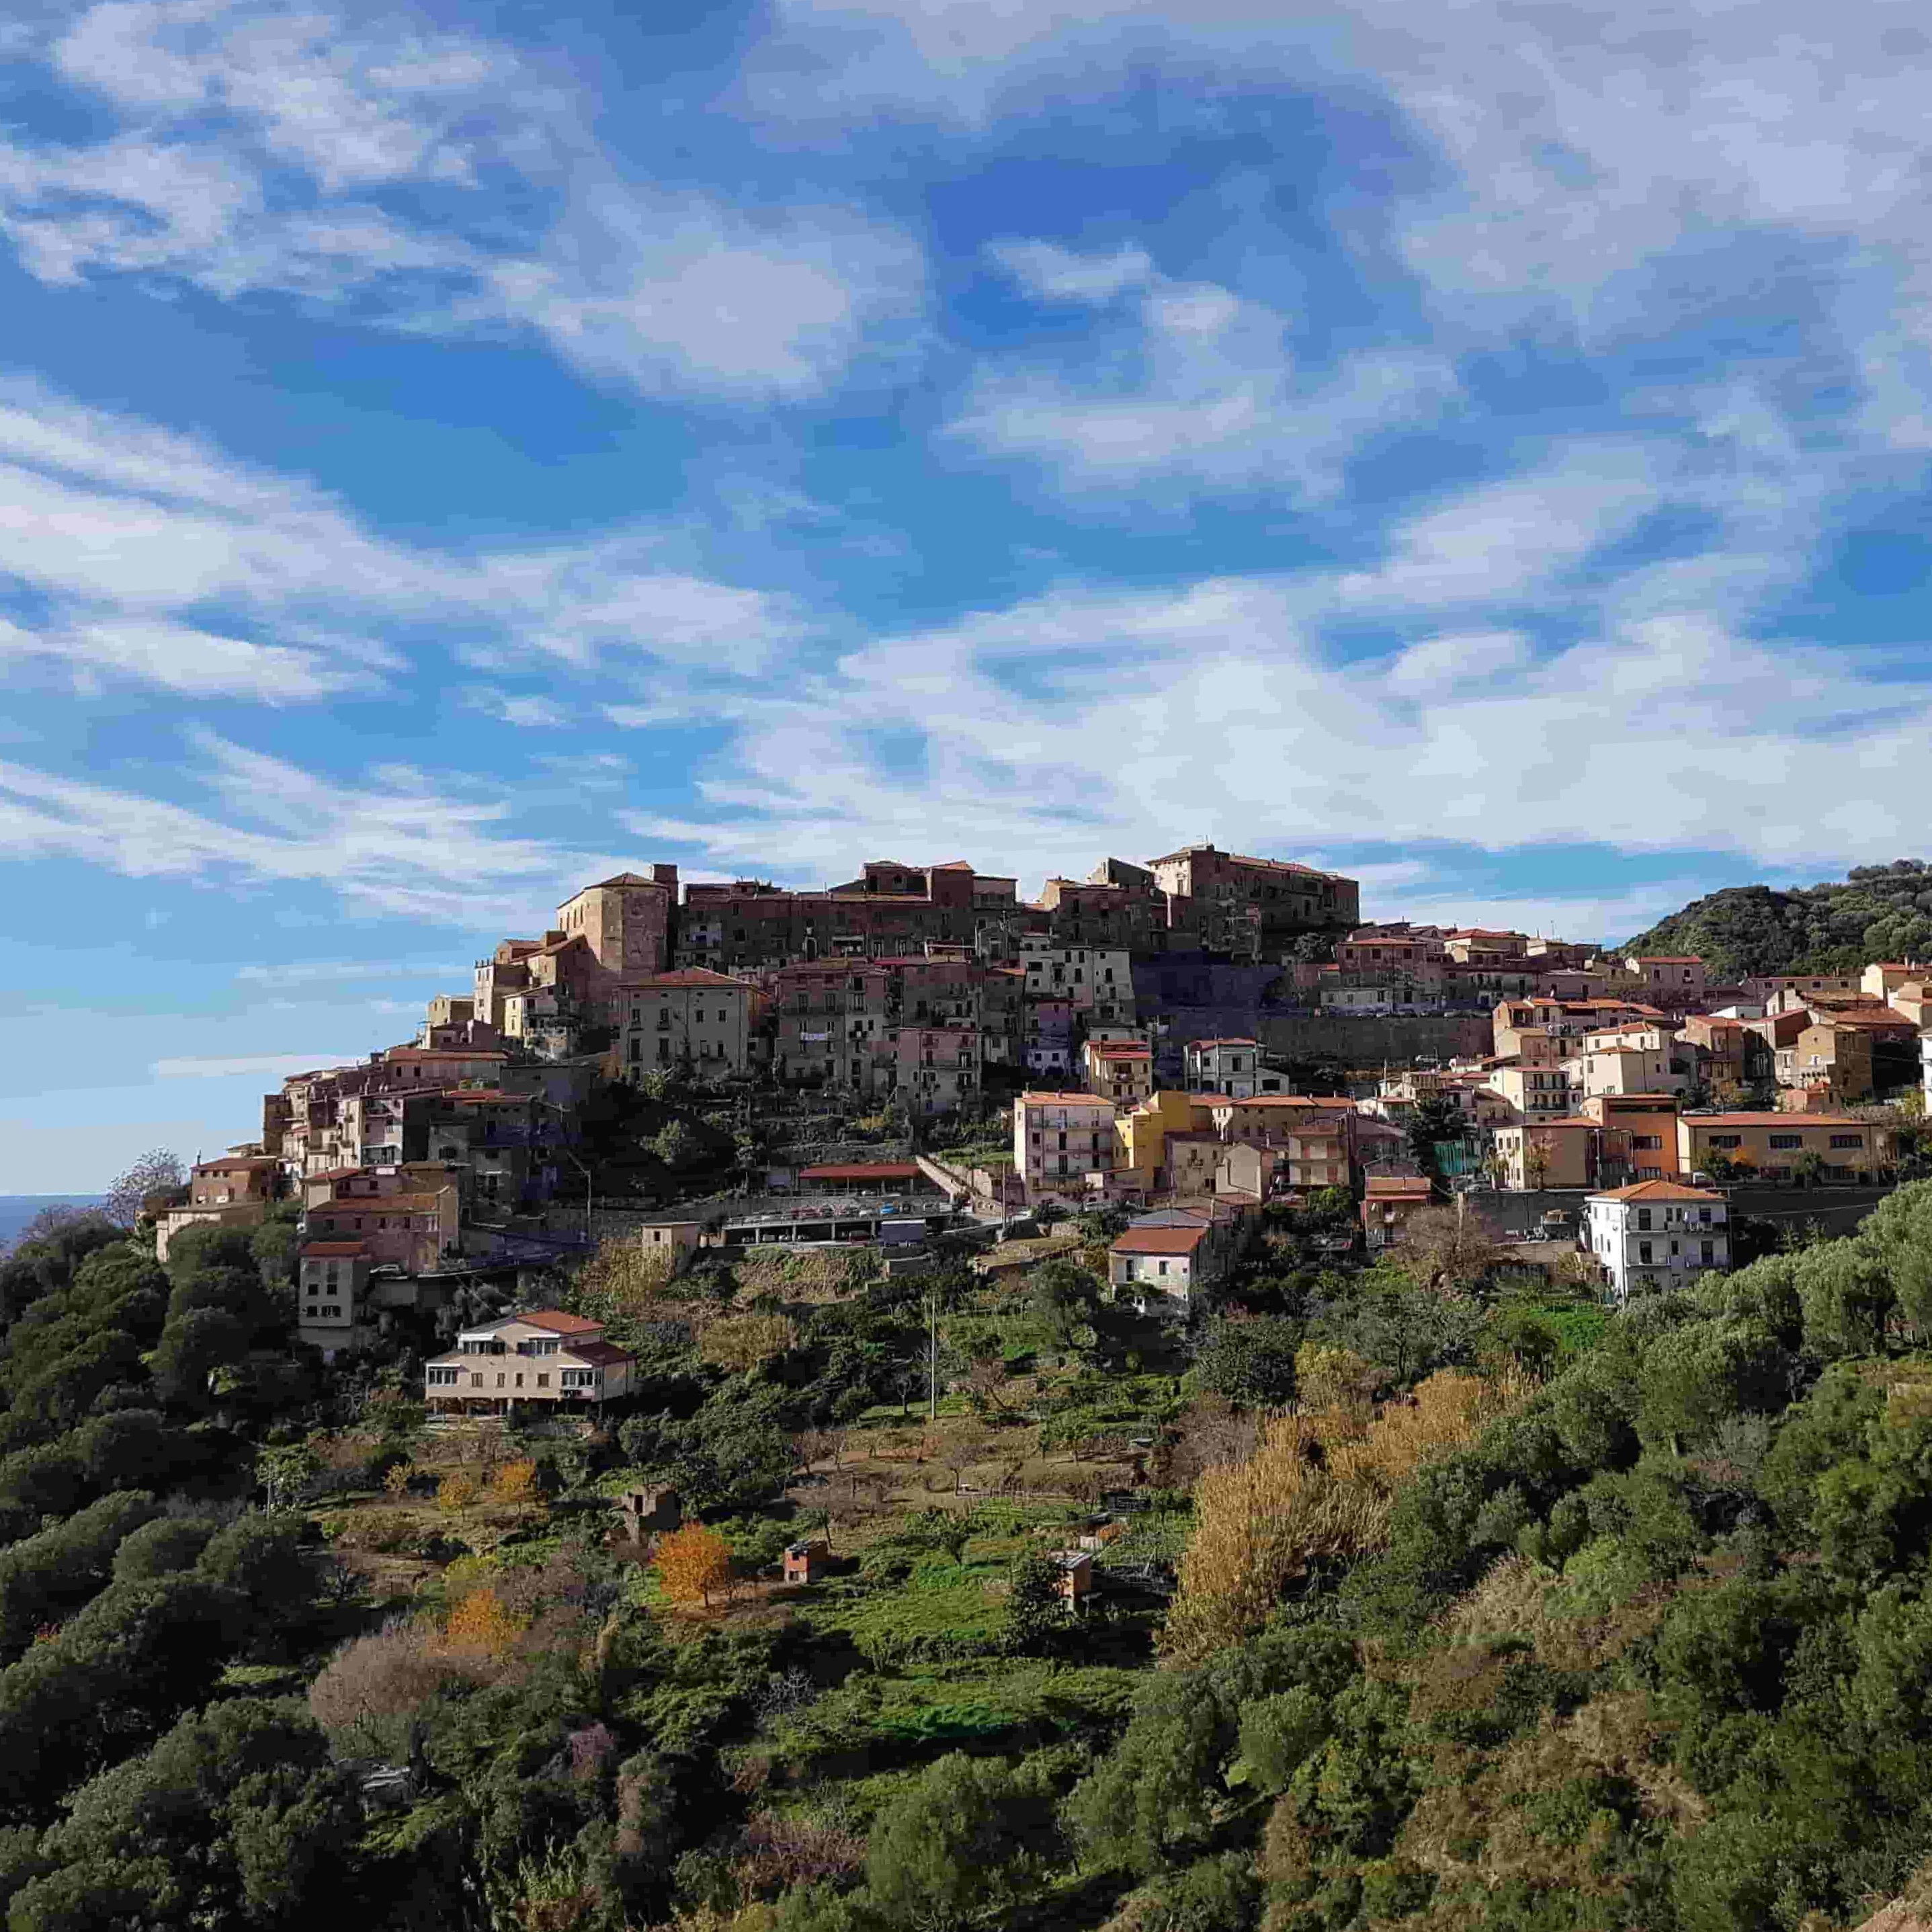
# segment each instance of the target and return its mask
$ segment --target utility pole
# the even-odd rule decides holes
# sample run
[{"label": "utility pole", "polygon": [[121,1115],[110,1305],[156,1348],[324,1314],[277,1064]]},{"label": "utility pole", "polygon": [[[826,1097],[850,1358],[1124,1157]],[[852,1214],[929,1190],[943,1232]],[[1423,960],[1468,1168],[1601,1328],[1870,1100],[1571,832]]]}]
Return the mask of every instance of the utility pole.
[{"label": "utility pole", "polygon": [[938,1298],[936,1291],[928,1289],[926,1299],[928,1321],[928,1421],[937,1422],[937,1318],[938,1310]]}]

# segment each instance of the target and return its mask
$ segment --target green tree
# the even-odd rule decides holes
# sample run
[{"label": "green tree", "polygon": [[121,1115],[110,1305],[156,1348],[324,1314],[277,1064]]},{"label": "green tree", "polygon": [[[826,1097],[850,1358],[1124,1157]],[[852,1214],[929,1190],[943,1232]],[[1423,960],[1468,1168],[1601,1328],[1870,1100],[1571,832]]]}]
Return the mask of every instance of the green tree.
[{"label": "green tree", "polygon": [[1280,1318],[1216,1319],[1209,1328],[1196,1360],[1194,1372],[1200,1385],[1243,1407],[1284,1407],[1293,1400],[1295,1388],[1294,1358],[1303,1336],[1300,1324]]},{"label": "green tree", "polygon": [[1426,1174],[1436,1175],[1438,1172],[1438,1144],[1460,1141],[1465,1134],[1466,1118],[1458,1102],[1445,1095],[1426,1095],[1415,1105],[1406,1130],[1407,1144],[1412,1157]]},{"label": "green tree", "polygon": [[352,1786],[332,1762],[326,1737],[296,1702],[235,1699],[181,1720],[144,1756],[100,1774],[74,1795],[67,1816],[45,1836],[40,1854],[51,1868],[15,1894],[8,1921],[14,1932],[81,1932],[81,1928],[140,1924],[292,1928],[314,1924],[351,1906],[353,1846],[363,1827]]},{"label": "green tree", "polygon": [[1066,1610],[1060,1592],[1060,1573],[1051,1559],[1034,1551],[1016,1557],[1010,1568],[1004,1621],[1004,1640],[1009,1648],[1019,1652],[1036,1652],[1046,1647],[1066,1624]]},{"label": "green tree", "polygon": [[939,1928],[1004,1923],[1052,1846],[1051,1814],[1040,1791],[1006,1763],[954,1753],[935,1761],[913,1787],[885,1810],[873,1828],[866,1866],[868,1889],[891,1924]]}]

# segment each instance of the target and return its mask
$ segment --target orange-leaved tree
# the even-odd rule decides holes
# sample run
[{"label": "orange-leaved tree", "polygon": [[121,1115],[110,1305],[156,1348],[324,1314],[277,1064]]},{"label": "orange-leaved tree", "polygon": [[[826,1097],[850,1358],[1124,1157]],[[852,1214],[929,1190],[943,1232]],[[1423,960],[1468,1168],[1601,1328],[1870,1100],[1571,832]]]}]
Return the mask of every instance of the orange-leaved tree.
[{"label": "orange-leaved tree", "polygon": [[497,1502],[517,1504],[533,1503],[541,1500],[542,1493],[536,1462],[530,1459],[520,1459],[501,1464],[492,1471],[488,1480],[490,1497]]},{"label": "orange-leaved tree", "polygon": [[506,1604],[493,1588],[484,1587],[471,1590],[448,1612],[442,1634],[443,1648],[454,1653],[500,1658],[507,1654],[529,1624],[529,1618]]},{"label": "orange-leaved tree", "polygon": [[662,1588],[674,1603],[710,1604],[714,1592],[728,1593],[731,1580],[731,1558],[729,1544],[720,1532],[693,1522],[664,1536],[657,1546],[656,1563]]}]

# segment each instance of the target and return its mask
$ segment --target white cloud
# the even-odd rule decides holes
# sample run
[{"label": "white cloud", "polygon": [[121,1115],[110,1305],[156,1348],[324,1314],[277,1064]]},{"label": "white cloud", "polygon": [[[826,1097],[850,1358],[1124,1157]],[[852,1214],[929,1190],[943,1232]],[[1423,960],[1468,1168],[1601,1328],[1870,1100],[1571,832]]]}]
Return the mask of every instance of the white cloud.
[{"label": "white cloud", "polygon": [[987,252],[1027,293],[1037,299],[1102,305],[1129,290],[1147,288],[1155,278],[1152,259],[1144,250],[1136,248],[1123,248],[1106,256],[1082,255],[1055,244],[1038,241],[1016,240],[992,244]]},{"label": "white cloud", "polygon": [[32,274],[56,284],[118,273],[173,278],[227,298],[265,292],[352,310],[358,319],[417,331],[533,330],[564,358],[596,377],[650,391],[752,400],[816,394],[877,346],[891,350],[922,308],[923,266],[917,246],[898,229],[852,208],[805,201],[761,209],[694,191],[679,194],[622,176],[595,137],[595,107],[523,54],[482,35],[250,0],[103,0],[39,48],[46,82],[71,90],[76,117],[102,131],[62,142],[0,136],[0,225]]},{"label": "white cloud", "polygon": [[452,963],[416,964],[389,961],[330,962],[310,961],[248,964],[238,968],[234,976],[238,982],[258,986],[280,987],[310,985],[334,986],[345,981],[464,979],[467,970]]},{"label": "white cloud", "polygon": [[406,766],[378,765],[362,772],[352,786],[202,731],[189,734],[196,759],[176,770],[209,798],[207,810],[0,761],[0,857],[76,861],[137,878],[167,878],[220,883],[308,884],[334,892],[352,907],[483,929],[541,920],[563,883],[618,869],[620,860],[515,833],[516,802],[506,791],[451,774],[430,775]]},{"label": "white cloud", "polygon": [[246,1075],[278,1080],[307,1071],[358,1064],[366,1056],[359,1052],[300,1054],[263,1054],[231,1057],[187,1057],[163,1058],[154,1062],[149,1070],[158,1079],[217,1078]]},{"label": "white cloud", "polygon": [[523,729],[559,728],[569,722],[569,714],[564,708],[543,696],[517,695],[494,689],[482,688],[469,693],[469,701],[478,710],[507,724]]},{"label": "white cloud", "polygon": [[9,658],[42,659],[65,669],[82,688],[90,688],[101,677],[121,678],[194,697],[231,697],[275,706],[315,700],[374,686],[376,681],[361,668],[333,664],[316,652],[266,645],[165,622],[125,621],[83,623],[57,630],[34,633],[0,618],[0,662]]},{"label": "white cloud", "polygon": [[1367,441],[1405,424],[1434,422],[1456,392],[1454,370],[1442,356],[1402,348],[1361,352],[1326,372],[1300,368],[1288,343],[1290,317],[1217,285],[1163,277],[1142,250],[1085,257],[1046,242],[1007,242],[992,251],[1000,264],[1034,299],[1105,304],[1131,294],[1114,323],[1100,321],[1064,362],[983,368],[947,428],[988,455],[1039,462],[1068,490],[1119,490],[1158,478],[1214,488],[1280,490],[1312,500],[1335,494],[1346,464]]},{"label": "white cloud", "polygon": [[77,676],[134,681],[194,695],[292,704],[376,688],[409,659],[382,634],[443,638],[472,662],[524,670],[532,651],[584,668],[676,660],[751,672],[808,628],[789,598],[666,566],[667,532],[622,528],[588,540],[459,555],[415,550],[375,536],[341,503],[308,484],[232,461],[206,442],[72,402],[26,382],[0,380],[0,596],[10,575],[39,598],[47,614],[0,628],[0,656],[44,656]]}]

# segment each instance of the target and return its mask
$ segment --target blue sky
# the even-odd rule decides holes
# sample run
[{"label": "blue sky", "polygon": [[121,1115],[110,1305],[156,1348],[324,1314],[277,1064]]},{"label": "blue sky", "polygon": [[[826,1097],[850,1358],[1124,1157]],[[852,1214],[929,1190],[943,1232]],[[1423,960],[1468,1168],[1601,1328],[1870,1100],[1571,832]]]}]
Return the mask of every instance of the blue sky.
[{"label": "blue sky", "polygon": [[0,23],[0,1171],[15,1191],[85,1190],[157,1142],[189,1156],[248,1136],[280,1070],[405,1038],[424,1000],[599,871],[646,860],[822,884],[872,856],[956,857],[1039,880],[1198,838],[1352,870],[1370,911],[1615,937],[1720,884],[1814,879],[1924,849],[1932,265],[1924,30],[1898,4],[1558,5],[1260,0],[862,0],[555,10],[27,0]]}]

